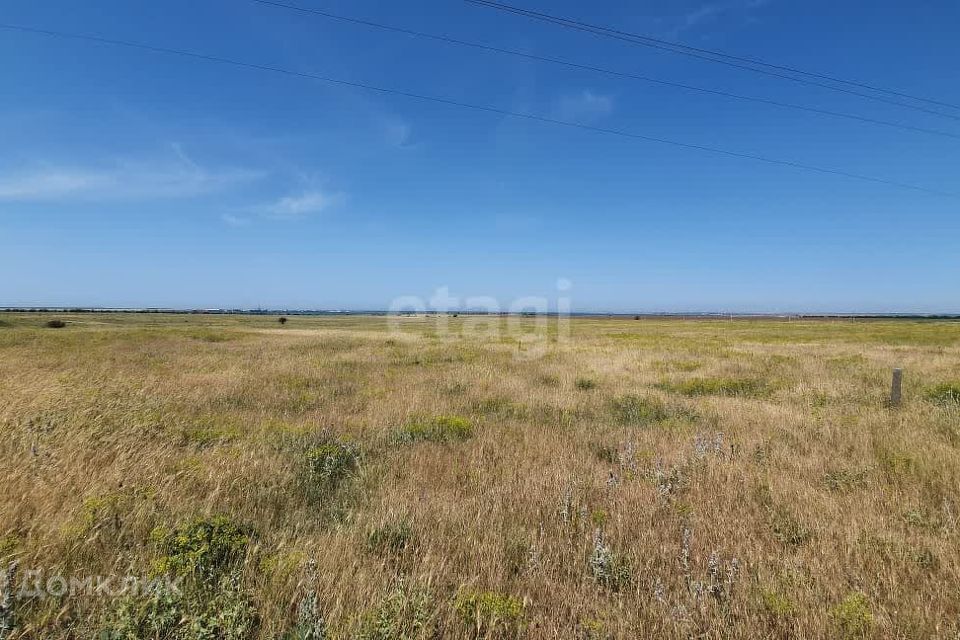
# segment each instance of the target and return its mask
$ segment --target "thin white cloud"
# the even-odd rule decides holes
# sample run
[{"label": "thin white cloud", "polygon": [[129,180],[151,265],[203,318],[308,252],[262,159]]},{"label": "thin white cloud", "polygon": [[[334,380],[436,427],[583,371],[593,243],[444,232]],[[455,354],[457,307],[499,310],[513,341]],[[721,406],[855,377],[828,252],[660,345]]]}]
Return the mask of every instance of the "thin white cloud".
[{"label": "thin white cloud", "polygon": [[17,175],[0,178],[0,200],[35,200],[56,199],[81,193],[88,193],[106,189],[117,181],[107,174],[77,169],[49,168],[32,172],[24,172]]},{"label": "thin white cloud", "polygon": [[690,30],[719,19],[728,14],[748,13],[767,4],[771,0],[722,0],[720,1],[707,3],[679,17],[675,26],[669,30],[669,36],[675,38]]},{"label": "thin white cloud", "polygon": [[66,200],[92,202],[106,201],[195,197],[215,192],[263,177],[263,172],[235,168],[213,169],[201,167],[183,157],[174,162],[151,163],[135,162],[121,162],[108,167],[87,167],[46,165],[13,174],[0,175],[0,201],[37,202],[54,202]]},{"label": "thin white cloud", "polygon": [[240,227],[249,225],[251,221],[247,218],[233,215],[231,214],[225,213],[221,215],[221,220],[226,224],[233,227]]},{"label": "thin white cloud", "polygon": [[282,197],[275,201],[257,208],[259,212],[271,218],[284,219],[297,219],[322,212],[342,201],[344,195],[337,193],[329,194],[315,189],[302,192],[296,195],[290,195]]},{"label": "thin white cloud", "polygon": [[554,118],[579,122],[587,122],[594,121],[610,114],[614,108],[614,101],[612,96],[598,94],[587,89],[577,94],[563,96],[556,103],[552,112]]},{"label": "thin white cloud", "polygon": [[390,120],[384,124],[384,132],[387,143],[391,146],[399,148],[405,148],[411,146],[415,146],[411,143],[412,135],[412,127],[409,123],[399,120]]}]

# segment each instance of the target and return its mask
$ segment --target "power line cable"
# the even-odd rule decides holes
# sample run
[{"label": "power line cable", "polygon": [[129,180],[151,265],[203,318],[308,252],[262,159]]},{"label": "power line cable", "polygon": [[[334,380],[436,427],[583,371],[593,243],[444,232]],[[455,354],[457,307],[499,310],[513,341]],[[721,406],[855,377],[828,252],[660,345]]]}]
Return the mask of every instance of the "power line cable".
[{"label": "power line cable", "polygon": [[314,15],[338,21],[360,25],[436,41],[502,54],[583,70],[697,92],[833,117],[842,118],[909,131],[952,138],[960,140],[960,134],[888,121],[847,113],[750,96],[613,70],[535,54],[477,43],[441,35],[433,34],[336,14],[327,11],[287,4],[270,0],[252,0],[252,2],[272,7]]},{"label": "power line cable", "polygon": [[50,30],[0,22],[0,29],[111,45],[179,56],[185,58],[222,64],[320,81],[328,83],[457,107],[504,116],[552,124],[650,142],[731,157],[750,160],[824,174],[842,177],[953,198],[960,198],[958,194],[898,181],[797,162],[691,143],[633,133],[623,130],[600,127],[488,106],[462,102],[455,100],[340,79],[268,65],[241,61],[229,58],[185,50],[95,36]]},{"label": "power line cable", "polygon": [[[670,47],[696,52],[787,72],[799,74],[858,87],[874,91],[955,109],[960,109],[960,105],[914,95],[857,81],[845,79],[788,66],[771,63],[755,58],[734,55],[715,50],[706,49],[644,35],[630,33],[613,28],[590,25],[598,29],[621,35],[628,36]],[[522,9],[490,0],[481,3],[497,8],[503,8],[518,9],[525,12],[534,13],[538,12]],[[570,22],[578,22],[571,19],[561,18],[553,16],[557,19]],[[545,16],[549,14],[539,14]]]},{"label": "power line cable", "polygon": [[[819,87],[834,91],[856,96],[874,101],[914,110],[941,117],[960,120],[960,115],[953,114],[908,103],[812,80],[797,77],[775,71],[716,57],[710,55],[699,53],[695,50],[682,50],[667,44],[662,44],[645,36],[623,32],[603,27],[486,0],[463,0],[469,3],[518,15],[572,29],[590,33],[639,45],[679,54],[774,77],[806,85]],[[952,108],[960,108],[950,104],[943,103]],[[912,97],[916,100],[925,99]]]}]

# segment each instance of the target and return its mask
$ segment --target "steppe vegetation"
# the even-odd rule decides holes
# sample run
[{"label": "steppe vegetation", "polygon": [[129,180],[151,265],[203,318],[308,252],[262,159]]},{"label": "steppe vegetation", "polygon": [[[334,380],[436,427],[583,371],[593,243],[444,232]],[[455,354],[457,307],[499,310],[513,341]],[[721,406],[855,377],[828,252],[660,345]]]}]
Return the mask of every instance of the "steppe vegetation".
[{"label": "steppe vegetation", "polygon": [[[505,329],[497,339],[463,332],[476,318],[449,318],[443,332],[432,318],[403,318],[396,332],[377,317],[274,317],[63,314],[64,325],[52,332],[45,314],[6,314],[0,323],[0,571],[8,584],[0,601],[0,637],[136,639],[651,638],[958,638],[960,626],[960,323],[932,321],[822,321],[573,319],[567,339],[552,320],[542,350]],[[20,586],[41,576],[165,576],[181,586],[133,593],[25,594]],[[903,406],[886,405],[892,367],[905,369]]]}]

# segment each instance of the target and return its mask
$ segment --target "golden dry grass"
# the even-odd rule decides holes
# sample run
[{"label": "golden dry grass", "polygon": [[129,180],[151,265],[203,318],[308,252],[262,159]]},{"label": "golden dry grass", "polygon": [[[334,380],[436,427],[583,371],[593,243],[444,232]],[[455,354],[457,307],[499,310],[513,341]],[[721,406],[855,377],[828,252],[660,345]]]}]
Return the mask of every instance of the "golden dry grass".
[{"label": "golden dry grass", "polygon": [[[956,638],[960,632],[960,406],[924,395],[930,388],[960,379],[960,323],[865,321],[808,322],[574,319],[567,340],[554,325],[542,354],[509,335],[494,339],[461,334],[466,318],[451,319],[447,336],[428,318],[404,318],[399,336],[378,317],[294,318],[283,327],[268,317],[69,315],[66,329],[44,329],[45,315],[7,315],[0,326],[0,465],[0,561],[63,576],[156,575],[163,531],[222,516],[246,535],[236,566],[237,600],[251,616],[237,637],[313,638],[296,625],[313,597],[331,638],[655,638],[862,637],[877,638]],[[13,598],[14,638],[88,638],[131,618],[129,597],[73,596]],[[309,475],[309,451],[341,444],[359,457],[325,484]],[[161,632],[148,632],[136,619],[119,637],[232,638],[222,629],[204,634],[181,621]],[[904,406],[896,410],[884,406],[892,367],[905,368]],[[468,419],[471,429],[436,437],[440,417]]]}]

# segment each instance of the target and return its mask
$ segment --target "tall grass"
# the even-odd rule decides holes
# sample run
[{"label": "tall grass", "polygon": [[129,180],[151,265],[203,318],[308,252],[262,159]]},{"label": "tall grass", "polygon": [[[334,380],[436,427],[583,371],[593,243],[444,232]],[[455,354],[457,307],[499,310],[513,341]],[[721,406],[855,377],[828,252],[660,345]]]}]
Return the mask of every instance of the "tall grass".
[{"label": "tall grass", "polygon": [[[571,340],[551,342],[543,357],[518,357],[516,341],[442,337],[432,319],[406,318],[395,335],[381,318],[297,318],[285,327],[270,317],[63,314],[69,330],[47,331],[39,314],[5,315],[0,333],[0,573],[21,586],[32,570],[72,578],[117,575],[185,577],[183,593],[25,597],[17,589],[0,594],[0,633],[8,638],[294,639],[347,638],[953,638],[960,630],[956,584],[960,571],[960,430],[952,383],[960,366],[960,325],[948,323],[573,320]],[[904,404],[895,411],[883,403],[893,366],[905,368]],[[472,319],[450,318],[455,333]]]}]

